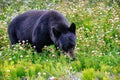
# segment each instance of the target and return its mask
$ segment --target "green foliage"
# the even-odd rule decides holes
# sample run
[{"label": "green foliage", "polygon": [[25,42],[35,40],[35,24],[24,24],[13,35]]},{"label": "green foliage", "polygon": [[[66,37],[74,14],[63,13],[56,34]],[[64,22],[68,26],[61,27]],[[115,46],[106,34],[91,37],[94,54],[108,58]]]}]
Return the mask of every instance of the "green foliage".
[{"label": "green foliage", "polygon": [[[120,10],[118,5],[119,1],[115,0],[113,3],[112,0],[108,1],[100,0],[90,0],[80,1],[79,4],[76,0],[72,2],[68,0],[67,1],[53,0],[46,1],[38,0],[8,0],[10,1],[2,0],[4,1],[0,1],[0,13],[0,26],[0,80],[26,80],[24,79],[36,80],[34,79],[41,80],[53,79],[62,80],[115,80],[119,80],[120,78],[120,64],[119,66],[120,60]],[[34,51],[30,44],[19,43],[15,45],[11,45],[13,46],[13,48],[9,48],[11,47],[7,32],[7,27],[10,21],[17,15],[31,9],[35,9],[39,10],[44,9],[53,10],[57,10],[63,14],[67,18],[70,23],[75,22],[77,26],[76,35],[77,33],[77,42],[75,50],[76,59],[75,61],[71,61],[69,57],[62,54],[62,51],[58,50],[56,51],[54,46],[53,45],[49,46],[45,46],[42,53],[38,53]]]},{"label": "green foliage", "polygon": [[90,68],[91,69],[87,69],[83,70],[82,75],[83,75],[82,78],[84,80],[94,80],[95,76],[95,72],[94,69]]},{"label": "green foliage", "polygon": [[20,65],[17,65],[16,67],[16,71],[17,77],[20,77],[25,76],[25,70],[24,66]]}]

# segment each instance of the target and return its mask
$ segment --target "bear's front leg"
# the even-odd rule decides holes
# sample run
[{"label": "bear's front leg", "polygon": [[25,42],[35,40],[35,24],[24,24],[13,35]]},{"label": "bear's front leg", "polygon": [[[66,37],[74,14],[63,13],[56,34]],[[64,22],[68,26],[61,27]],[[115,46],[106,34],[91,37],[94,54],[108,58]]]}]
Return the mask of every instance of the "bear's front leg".
[{"label": "bear's front leg", "polygon": [[42,52],[42,47],[43,49],[44,45],[33,45],[33,48],[38,52]]}]

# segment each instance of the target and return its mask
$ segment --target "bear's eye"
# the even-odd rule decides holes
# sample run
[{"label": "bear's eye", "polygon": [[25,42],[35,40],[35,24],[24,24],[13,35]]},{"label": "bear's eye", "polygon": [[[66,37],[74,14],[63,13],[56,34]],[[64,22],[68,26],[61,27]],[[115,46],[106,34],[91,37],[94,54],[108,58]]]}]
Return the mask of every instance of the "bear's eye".
[{"label": "bear's eye", "polygon": [[71,42],[75,42],[73,41],[75,40],[73,36],[71,36],[67,39]]}]

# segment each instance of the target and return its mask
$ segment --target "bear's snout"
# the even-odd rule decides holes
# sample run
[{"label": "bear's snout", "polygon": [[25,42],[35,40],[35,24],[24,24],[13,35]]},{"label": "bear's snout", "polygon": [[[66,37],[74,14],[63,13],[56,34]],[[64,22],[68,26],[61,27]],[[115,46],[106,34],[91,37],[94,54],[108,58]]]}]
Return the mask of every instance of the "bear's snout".
[{"label": "bear's snout", "polygon": [[74,49],[75,48],[71,48],[68,52],[68,55],[73,59],[71,60],[75,60]]}]

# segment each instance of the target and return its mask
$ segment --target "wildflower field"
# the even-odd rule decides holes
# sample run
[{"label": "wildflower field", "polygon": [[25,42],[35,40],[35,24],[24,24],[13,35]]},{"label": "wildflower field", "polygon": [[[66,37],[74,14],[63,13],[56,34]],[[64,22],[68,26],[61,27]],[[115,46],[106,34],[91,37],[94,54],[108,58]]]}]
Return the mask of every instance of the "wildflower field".
[{"label": "wildflower field", "polygon": [[[118,0],[78,0],[74,1],[70,0],[36,0],[1,0],[0,3],[0,80],[120,80],[120,1]],[[75,23],[77,28],[76,31],[77,38],[76,43],[75,51],[74,51],[76,58],[76,60],[72,61],[69,57],[62,54],[62,51],[58,50],[56,52],[54,45],[49,46],[45,46],[42,53],[40,53],[41,55],[38,53],[34,51],[30,44],[19,43],[13,46],[15,47],[11,48],[10,47],[10,40],[9,40],[7,31],[8,25],[13,18],[19,14],[24,12],[28,10],[56,10],[62,13],[67,19],[70,23],[74,22]]]}]

